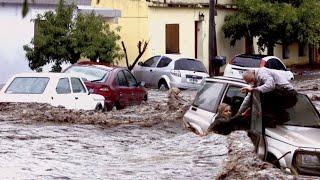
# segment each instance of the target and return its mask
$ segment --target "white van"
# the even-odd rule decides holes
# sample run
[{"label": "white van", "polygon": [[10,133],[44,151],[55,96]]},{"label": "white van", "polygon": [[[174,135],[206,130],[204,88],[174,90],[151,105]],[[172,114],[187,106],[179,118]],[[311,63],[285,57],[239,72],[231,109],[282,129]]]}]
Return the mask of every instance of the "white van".
[{"label": "white van", "polygon": [[31,102],[38,103],[47,103],[53,106],[63,106],[68,109],[78,109],[89,110],[104,109],[104,97],[100,95],[94,94],[89,93],[81,78],[75,75],[62,73],[21,73],[23,74],[18,74],[9,79],[0,92],[0,102],[20,102],[27,103]]}]

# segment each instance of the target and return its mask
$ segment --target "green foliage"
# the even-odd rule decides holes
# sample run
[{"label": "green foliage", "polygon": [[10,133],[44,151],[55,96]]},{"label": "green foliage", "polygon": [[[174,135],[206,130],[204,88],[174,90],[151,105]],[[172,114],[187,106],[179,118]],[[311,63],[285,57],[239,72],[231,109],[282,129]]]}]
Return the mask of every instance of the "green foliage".
[{"label": "green foliage", "polygon": [[315,44],[319,43],[320,33],[319,35],[320,9],[319,0],[236,0],[235,3],[239,10],[234,14],[226,16],[224,26],[223,24],[223,29],[225,36],[231,39],[230,43],[232,46],[239,40],[244,37],[252,39],[254,37],[258,37],[258,42],[259,50],[262,50],[266,47],[272,50],[276,43],[288,44],[297,41],[307,43]]},{"label": "green foliage", "polygon": [[103,62],[111,63],[118,58],[122,57],[122,54],[118,52],[120,52],[120,48],[117,42],[121,37],[111,30],[109,24],[104,23],[104,18],[97,16],[93,13],[90,14],[80,14],[77,16],[75,26],[71,33],[71,43],[76,53],[80,53],[81,56],[86,57],[94,61],[98,59]]},{"label": "green foliage", "polygon": [[56,72],[61,70],[61,64],[64,62],[74,63],[82,57],[86,57],[93,61],[100,59],[99,61],[111,63],[117,58],[122,57],[119,52],[120,48],[117,43],[120,38],[115,32],[110,29],[109,25],[104,22],[103,18],[92,13],[88,15],[79,14],[74,18],[74,13],[75,5],[65,6],[65,0],[60,0],[55,12],[50,11],[45,13],[44,15],[38,15],[35,21],[36,25],[35,32],[35,36],[32,40],[30,45],[25,45],[24,49],[26,52],[26,56],[29,62],[29,67],[33,70],[39,71],[41,67],[49,63],[53,63],[52,70]]}]

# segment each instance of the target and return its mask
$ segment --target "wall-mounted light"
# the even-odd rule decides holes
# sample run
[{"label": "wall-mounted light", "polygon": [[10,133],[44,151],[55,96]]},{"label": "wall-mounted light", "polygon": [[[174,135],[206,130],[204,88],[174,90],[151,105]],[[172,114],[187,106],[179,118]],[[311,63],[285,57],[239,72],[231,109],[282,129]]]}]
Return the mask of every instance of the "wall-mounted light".
[{"label": "wall-mounted light", "polygon": [[199,21],[204,21],[204,14],[201,12],[199,12]]}]

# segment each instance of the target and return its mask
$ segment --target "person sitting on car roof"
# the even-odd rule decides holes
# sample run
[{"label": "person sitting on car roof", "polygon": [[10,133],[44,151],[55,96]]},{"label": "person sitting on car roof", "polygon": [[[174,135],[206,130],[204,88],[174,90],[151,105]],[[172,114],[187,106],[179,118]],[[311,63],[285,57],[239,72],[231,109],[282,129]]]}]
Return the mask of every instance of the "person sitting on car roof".
[{"label": "person sitting on car roof", "polygon": [[249,121],[247,121],[247,118],[249,114],[250,108],[249,108],[244,112],[241,114],[231,117],[232,114],[230,105],[223,103],[219,105],[218,110],[218,114],[216,118],[212,124],[208,127],[207,133],[212,131],[218,134],[222,134],[225,135],[230,134],[233,130],[247,129],[249,124]]},{"label": "person sitting on car roof", "polygon": [[239,113],[243,112],[250,104],[251,100],[251,93],[255,91],[262,93],[261,100],[261,105],[263,114],[263,118],[267,124],[267,126],[273,127],[277,124],[282,124],[285,122],[289,121],[289,114],[285,109],[292,107],[296,104],[297,100],[297,93],[290,82],[284,77],[271,71],[266,68],[261,68],[259,69],[246,71],[243,75],[243,79],[252,86],[242,88],[240,91],[244,93],[248,93],[243,102],[238,112]]}]

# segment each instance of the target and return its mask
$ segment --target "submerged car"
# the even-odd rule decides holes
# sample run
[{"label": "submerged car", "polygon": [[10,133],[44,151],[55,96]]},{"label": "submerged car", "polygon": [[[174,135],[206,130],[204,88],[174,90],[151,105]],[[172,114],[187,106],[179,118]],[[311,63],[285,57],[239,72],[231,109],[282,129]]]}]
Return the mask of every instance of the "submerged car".
[{"label": "submerged car", "polygon": [[288,80],[290,80],[294,79],[294,76],[292,72],[287,69],[285,65],[278,57],[274,56],[256,55],[252,55],[242,54],[234,57],[231,61],[231,62],[227,64],[225,69],[224,72],[224,76],[238,78],[240,78],[241,80],[243,72],[247,70],[263,67],[269,68],[270,70],[275,72],[283,76]]},{"label": "submerged car", "polygon": [[[313,175],[320,176],[320,118],[319,113],[307,96],[299,93],[297,103],[294,107],[287,109],[290,117],[290,120],[282,125],[278,125],[274,128],[266,127],[265,123],[262,119],[262,113],[259,93],[254,93],[251,106],[250,127],[248,133],[256,147],[256,151],[259,157],[272,163],[278,167],[294,174],[309,175]],[[217,116],[217,109],[220,103],[225,103],[230,104],[233,115],[237,112],[243,100],[246,95],[239,92],[242,87],[248,86],[245,82],[240,79],[225,77],[216,77],[212,79],[208,78],[202,88],[198,92],[191,107],[186,113],[183,118],[185,126],[194,129],[198,134],[203,134],[214,121]]]},{"label": "submerged car", "polygon": [[0,102],[16,102],[31,103],[29,102],[38,103],[47,103],[53,106],[63,106],[68,109],[98,110],[104,110],[104,97],[99,95],[89,93],[81,78],[75,75],[70,74],[58,73],[22,73],[14,76],[7,82],[0,92]]},{"label": "submerged car", "polygon": [[143,87],[145,82],[137,82],[135,78],[130,71],[124,68],[118,67],[111,67],[107,64],[91,62],[81,62],[72,65],[63,71],[66,73],[72,73],[77,74],[84,79],[85,84],[91,93],[102,95],[105,99],[105,106],[107,110],[112,110],[114,106],[118,109],[121,109],[127,106],[140,104],[141,102],[146,101],[148,97],[146,89]]},{"label": "submerged car", "polygon": [[196,89],[200,87],[204,81],[205,78],[209,77],[204,65],[201,61],[196,59],[185,57],[181,55],[175,54],[167,54],[163,55],[153,56],[144,62],[140,62],[134,67],[133,71],[136,78],[140,81],[144,81],[148,87],[154,87],[165,90],[172,87],[176,87],[182,89]]}]

